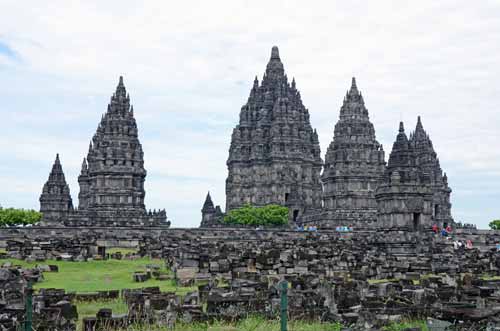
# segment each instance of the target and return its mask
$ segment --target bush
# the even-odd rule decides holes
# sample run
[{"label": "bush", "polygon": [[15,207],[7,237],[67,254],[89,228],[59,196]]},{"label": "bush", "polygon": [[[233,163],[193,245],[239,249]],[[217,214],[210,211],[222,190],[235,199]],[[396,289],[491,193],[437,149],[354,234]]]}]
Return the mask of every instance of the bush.
[{"label": "bush", "polygon": [[279,226],[288,224],[288,209],[289,208],[277,205],[269,205],[262,207],[257,207],[246,204],[245,206],[229,211],[224,218],[224,222],[228,224],[237,224],[253,226],[266,225]]},{"label": "bush", "polygon": [[39,222],[42,217],[42,213],[38,212],[34,210],[29,210],[10,208],[4,209],[0,207],[0,227],[5,226],[13,226],[34,224]]},{"label": "bush", "polygon": [[494,220],[489,223],[489,227],[493,230],[500,230],[500,220]]}]

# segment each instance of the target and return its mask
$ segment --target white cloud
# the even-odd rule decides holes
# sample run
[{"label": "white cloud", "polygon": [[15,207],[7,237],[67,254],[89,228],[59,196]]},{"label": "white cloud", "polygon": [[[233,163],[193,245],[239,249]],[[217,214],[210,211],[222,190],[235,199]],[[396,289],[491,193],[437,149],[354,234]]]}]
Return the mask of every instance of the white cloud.
[{"label": "white cloud", "polygon": [[[380,140],[389,154],[399,120],[404,120],[408,131],[415,127],[416,115],[422,115],[424,125],[431,137],[452,186],[477,193],[469,199],[462,199],[453,207],[463,215],[479,215],[485,208],[475,206],[488,194],[470,177],[479,175],[488,182],[500,183],[500,166],[498,97],[500,90],[500,46],[497,41],[500,30],[499,2],[489,1],[473,4],[467,1],[421,1],[417,2],[385,1],[315,1],[314,5],[293,1],[185,1],[181,2],[155,1],[70,1],[47,3],[8,0],[0,3],[0,40],[18,54],[23,61],[13,62],[0,57],[0,117],[10,125],[1,132],[2,163],[9,159],[25,172],[44,163],[49,170],[55,151],[61,153],[75,199],[77,191],[76,178],[82,158],[119,75],[123,74],[135,108],[149,173],[147,199],[152,207],[168,206],[168,212],[178,226],[196,226],[199,221],[199,208],[208,189],[216,190],[215,199],[223,205],[225,168],[231,129],[236,124],[240,107],[246,100],[254,75],[262,76],[272,44],[278,44],[289,77],[295,76],[314,127],[318,128],[323,155],[331,139],[343,96],[353,75],[357,77]],[[32,201],[35,208],[39,190],[28,192],[32,186],[23,184],[22,174],[16,173],[1,175],[1,182],[27,188],[12,197],[3,189],[0,199],[14,203]],[[500,211],[493,209],[473,218],[485,226],[483,219],[498,217]]]}]

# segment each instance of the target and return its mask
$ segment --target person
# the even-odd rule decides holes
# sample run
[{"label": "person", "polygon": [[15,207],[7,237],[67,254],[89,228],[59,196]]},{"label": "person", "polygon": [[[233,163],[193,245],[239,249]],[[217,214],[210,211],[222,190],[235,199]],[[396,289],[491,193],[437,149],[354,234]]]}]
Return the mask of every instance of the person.
[{"label": "person", "polygon": [[452,231],[452,229],[450,225],[447,225],[446,229],[447,233],[451,233]]},{"label": "person", "polygon": [[499,251],[500,251],[500,243],[497,243],[496,246],[496,250]]},{"label": "person", "polygon": [[438,224],[433,224],[432,227],[432,231],[436,234],[438,234],[439,229],[437,225]]},{"label": "person", "polygon": [[441,231],[442,238],[443,237],[447,237],[448,235],[448,233],[444,227]]},{"label": "person", "polygon": [[458,250],[459,248],[459,242],[455,240],[453,243],[454,246],[454,250]]},{"label": "person", "polygon": [[467,240],[466,244],[466,248],[468,249],[472,249],[473,247],[472,242],[469,238],[469,240]]}]

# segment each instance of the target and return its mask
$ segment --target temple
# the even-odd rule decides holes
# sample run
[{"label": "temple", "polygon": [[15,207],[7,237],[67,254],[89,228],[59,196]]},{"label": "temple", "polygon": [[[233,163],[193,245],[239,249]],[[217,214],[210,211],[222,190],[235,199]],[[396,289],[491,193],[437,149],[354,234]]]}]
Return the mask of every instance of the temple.
[{"label": "temple", "polygon": [[[241,107],[238,125],[233,129],[227,162],[228,174],[226,181],[226,211],[215,205],[208,193],[201,209],[201,227],[225,227],[224,214],[247,204],[259,207],[274,204],[288,207],[289,226],[314,225],[324,229],[348,226],[375,229],[400,229],[418,231],[429,228],[433,225],[443,226],[455,224],[451,214],[450,189],[447,176],[442,170],[431,140],[418,116],[415,130],[407,137],[402,121],[386,165],[384,148],[377,140],[364,100],[354,77],[344,98],[333,133],[333,139],[327,149],[323,164],[317,132],[311,127],[309,111],[303,103],[294,78],[289,83],[278,49],[274,45],[261,82],[255,77],[247,102]],[[144,184],[147,172],[144,166],[144,155],[130,99],[121,76],[118,85],[90,143],[88,152],[82,163],[79,178],[78,208],[74,208],[58,154],[40,198],[40,209],[43,214],[42,224],[89,227],[145,227],[170,226],[165,210],[146,211]]]},{"label": "temple", "polygon": [[[116,91],[112,96],[106,112],[103,116],[91,141],[87,155],[83,160],[80,174],[78,181],[80,188],[78,198],[79,202],[78,209],[73,210],[60,220],[63,224],[73,226],[163,226],[168,225],[165,210],[153,211],[147,211],[144,202],[145,196],[144,183],[146,176],[146,171],[144,167],[144,155],[138,135],[138,131],[133,108],[130,104],[130,98],[126,90],[121,76]],[[46,208],[41,202],[41,211],[45,213]],[[56,163],[60,162],[56,158]],[[69,197],[69,188],[67,193]]]},{"label": "temple", "polygon": [[60,162],[59,153],[57,155],[48,179],[43,188],[42,193],[39,199],[40,203],[40,210],[43,214],[42,225],[58,224],[63,221],[69,213],[73,211],[73,205],[69,187],[66,182],[64,173]]},{"label": "temple", "polygon": [[247,103],[241,108],[238,125],[233,130],[227,163],[228,175],[226,182],[226,212],[247,204],[259,206],[278,204],[289,206],[291,220],[298,220],[305,214],[314,213],[321,208],[321,190],[320,174],[322,166],[318,136],[311,126],[308,111],[303,104],[294,79],[289,83],[277,46],[271,50],[271,56],[261,83],[255,78]]},{"label": "temple", "polygon": [[452,223],[450,197],[451,190],[448,186],[446,175],[443,175],[430,139],[423,129],[420,117],[418,117],[416,129],[408,139],[405,133],[404,124],[400,122],[399,131],[393,146],[383,180],[377,189],[376,196],[378,207],[378,214],[377,221],[380,226],[396,228],[405,227],[417,231],[430,227],[434,224],[445,226]]},{"label": "temple", "polygon": [[[226,182],[226,212],[247,204],[258,206],[278,204],[289,208],[289,225],[316,225],[322,228],[335,228],[339,226],[351,226],[367,228],[400,228],[418,231],[436,224],[440,226],[454,223],[451,213],[450,192],[446,175],[442,170],[430,139],[418,117],[415,131],[407,138],[402,122],[387,165],[383,147],[377,140],[364,100],[354,77],[343,101],[338,121],[335,125],[333,139],[326,152],[324,166],[322,163],[317,133],[311,127],[308,110],[304,107],[294,79],[289,84],[277,47],[273,47],[261,85],[256,77],[248,101],[241,109],[239,121],[232,134],[228,162],[228,176]],[[208,195],[202,210],[202,227],[222,226],[223,212],[216,217],[212,201]]]},{"label": "temple", "polygon": [[357,87],[355,78],[352,78],[351,86],[344,99],[339,119],[335,126],[333,140],[327,149],[322,177],[324,210],[321,219],[341,225],[357,220],[368,221],[374,221],[377,213],[377,206],[375,198],[375,191],[381,180],[385,167],[384,152],[382,146],[376,139],[374,126],[369,119],[368,111],[365,105],[363,97]]}]

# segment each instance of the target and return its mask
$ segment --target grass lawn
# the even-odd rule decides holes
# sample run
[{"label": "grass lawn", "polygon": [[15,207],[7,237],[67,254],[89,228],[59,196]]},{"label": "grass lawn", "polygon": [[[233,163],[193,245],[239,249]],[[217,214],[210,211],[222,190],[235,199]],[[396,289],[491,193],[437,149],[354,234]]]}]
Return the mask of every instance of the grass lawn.
[{"label": "grass lawn", "polygon": [[9,261],[16,265],[20,265],[26,267],[33,267],[39,264],[53,264],[59,266],[59,273],[44,272],[44,281],[33,285],[35,289],[46,288],[57,288],[64,289],[68,292],[92,292],[102,290],[118,290],[126,288],[137,288],[153,286],[159,286],[162,291],[177,291],[180,295],[197,289],[194,287],[176,287],[174,281],[170,280],[162,281],[151,279],[145,282],[134,282],[132,276],[135,271],[144,271],[147,264],[154,264],[160,266],[162,272],[169,273],[170,271],[166,269],[162,260],[156,259],[143,258],[136,260],[111,260],[80,262],[56,261],[32,262],[28,263],[24,261],[10,259],[4,260],[0,260],[0,262]]},{"label": "grass lawn", "polygon": [[[260,317],[254,316],[256,317],[249,317],[236,323],[222,322],[216,321],[212,323],[193,323],[187,324],[178,322],[173,330],[165,327],[160,327],[152,325],[143,326],[139,325],[129,327],[126,331],[280,331],[280,320],[266,320]],[[288,331],[340,331],[343,326],[339,323],[328,323],[310,322],[292,321],[288,323]],[[81,331],[81,322],[77,330]],[[78,309],[80,312],[80,305]]]}]

